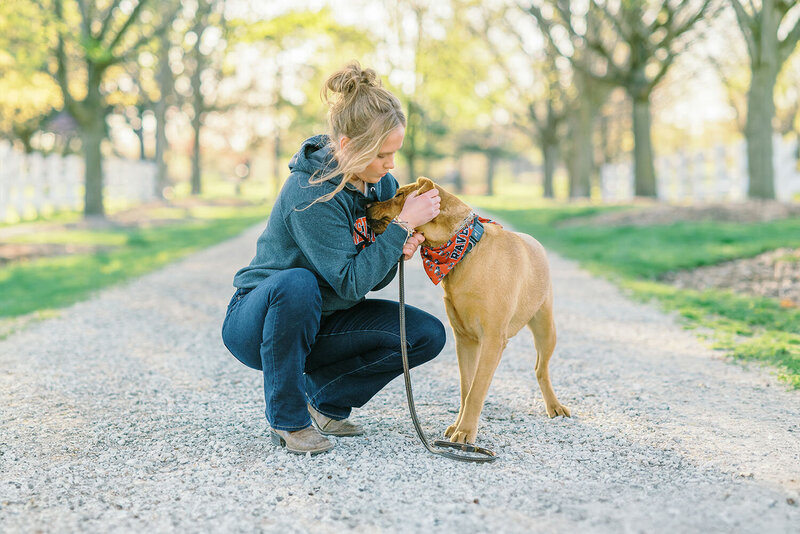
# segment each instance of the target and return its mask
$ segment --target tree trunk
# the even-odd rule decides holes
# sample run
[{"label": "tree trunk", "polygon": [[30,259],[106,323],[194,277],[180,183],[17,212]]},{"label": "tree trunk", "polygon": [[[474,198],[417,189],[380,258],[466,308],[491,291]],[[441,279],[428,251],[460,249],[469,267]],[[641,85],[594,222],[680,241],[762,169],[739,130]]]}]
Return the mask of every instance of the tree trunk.
[{"label": "tree trunk", "polygon": [[274,138],[273,169],[272,199],[277,199],[281,186],[281,180],[282,176],[280,164],[281,150],[280,133],[278,130]]},{"label": "tree trunk", "polygon": [[543,194],[545,198],[554,198],[553,182],[553,178],[558,156],[558,146],[556,141],[545,141],[542,148],[543,158],[543,186],[544,192]]},{"label": "tree trunk", "polygon": [[82,139],[85,167],[85,191],[84,216],[98,216],[102,217],[105,215],[103,194],[103,184],[102,161],[101,144],[105,134],[104,117],[100,109],[96,108],[96,116],[93,116],[88,124],[83,125],[82,132]]},{"label": "tree trunk", "polygon": [[460,194],[464,192],[464,182],[462,170],[463,170],[463,154],[458,153],[457,159],[457,163],[456,168],[454,174],[454,188],[456,193]]},{"label": "tree trunk", "polygon": [[167,143],[165,130],[166,114],[166,104],[163,90],[159,101],[155,103],[156,135],[155,160],[156,164],[156,179],[154,185],[154,194],[157,199],[163,199],[163,192],[167,184],[167,166],[165,158]]},{"label": "tree trunk", "polygon": [[591,176],[593,164],[593,147],[592,140],[594,115],[591,101],[587,98],[580,98],[578,104],[574,124],[574,129],[571,141],[573,146],[572,168],[569,197],[574,198],[585,198],[590,196],[590,190]]},{"label": "tree trunk", "polygon": [[494,179],[497,161],[498,157],[496,153],[492,151],[486,154],[488,159],[487,164],[487,173],[486,177],[487,187],[487,196],[494,196]]},{"label": "tree trunk", "polygon": [[141,124],[143,116],[141,114],[139,115],[140,125],[138,128],[134,128],[134,132],[137,136],[139,147],[139,159],[143,161],[147,159],[145,151],[144,132],[143,124]]},{"label": "tree trunk", "polygon": [[191,191],[191,195],[200,195],[202,192],[201,167],[200,162],[200,141],[199,137],[200,131],[200,125],[198,120],[192,119],[192,125],[194,133],[192,156]]},{"label": "tree trunk", "polygon": [[777,73],[773,65],[763,65],[752,70],[751,85],[748,94],[748,110],[745,131],[747,147],[749,183],[748,197],[752,198],[775,199],[773,159],[773,133],[772,122],[775,112],[775,108],[773,96]]},{"label": "tree trunk", "polygon": [[88,64],[87,94],[81,108],[81,116],[79,120],[82,132],[82,140],[85,168],[85,184],[84,217],[97,216],[101,217],[105,216],[103,193],[103,178],[101,144],[105,134],[105,107],[100,90],[100,83],[103,73],[90,64]]},{"label": "tree trunk", "polygon": [[156,145],[155,149],[156,173],[156,178],[154,186],[156,198],[163,199],[163,192],[168,183],[168,170],[165,156],[167,148],[166,129],[166,121],[167,99],[172,92],[173,86],[173,74],[169,65],[169,52],[170,42],[165,31],[160,42],[159,68],[157,78],[160,95],[158,100],[155,104],[154,112],[156,123]]},{"label": "tree trunk", "polygon": [[418,128],[421,118],[415,111],[415,105],[413,101],[409,101],[408,104],[407,122],[404,146],[402,150],[405,157],[408,168],[408,183],[412,183],[416,181],[417,175],[416,163],[417,155],[416,144],[418,132]]},{"label": "tree trunk", "polygon": [[634,144],[634,180],[635,184],[634,191],[635,196],[644,197],[656,197],[656,184],[651,134],[651,119],[649,99],[649,95],[631,95],[633,99],[633,122]]},{"label": "tree trunk", "polygon": [[[204,65],[204,59],[199,49],[194,49],[194,70],[191,77],[191,84],[193,91],[193,116],[191,122],[192,128],[194,135],[192,157],[191,194],[198,195],[202,193],[201,165],[200,154],[200,133],[205,102],[201,89],[201,76]],[[198,36],[202,34],[204,26],[198,28],[196,25],[195,30]]]}]

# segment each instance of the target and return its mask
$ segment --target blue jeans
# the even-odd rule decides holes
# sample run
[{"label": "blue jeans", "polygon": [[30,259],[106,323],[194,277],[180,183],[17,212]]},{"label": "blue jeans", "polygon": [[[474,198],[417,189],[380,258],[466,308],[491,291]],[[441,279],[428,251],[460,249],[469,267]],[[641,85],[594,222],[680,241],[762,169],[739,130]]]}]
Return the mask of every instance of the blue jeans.
[{"label": "blue jeans", "polygon": [[[309,270],[297,268],[273,274],[251,290],[238,289],[230,301],[222,330],[223,341],[232,354],[245,365],[263,372],[267,420],[273,429],[292,431],[308,427],[312,423],[305,403],[310,404],[321,413],[335,419],[347,419],[353,407],[361,407],[381,389],[402,372],[399,330],[399,302],[368,299],[348,309],[321,318],[321,298],[316,277]],[[442,350],[445,340],[444,326],[438,319],[417,308],[406,306],[407,339],[409,363],[413,367],[432,359]]]}]

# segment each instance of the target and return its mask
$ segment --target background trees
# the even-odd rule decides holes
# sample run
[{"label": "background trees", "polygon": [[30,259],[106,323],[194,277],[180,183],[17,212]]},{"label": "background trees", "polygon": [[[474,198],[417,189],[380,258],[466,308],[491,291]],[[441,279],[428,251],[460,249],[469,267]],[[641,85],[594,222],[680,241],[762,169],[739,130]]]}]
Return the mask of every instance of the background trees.
[{"label": "background trees", "polygon": [[41,4],[40,17],[46,21],[49,17],[45,13],[51,9],[54,16],[48,29],[54,33],[51,54],[56,64],[52,74],[59,85],[65,108],[80,126],[85,167],[85,198],[84,211],[86,215],[104,215],[101,141],[107,136],[106,118],[110,110],[104,84],[116,75],[115,70],[134,57],[140,48],[166,30],[177,10],[176,4],[169,2],[152,3],[142,0],[134,5],[115,1],[99,9],[96,3],[83,1],[53,0],[51,5]]},{"label": "background trees", "polygon": [[574,67],[594,79],[624,88],[633,102],[633,122],[635,174],[635,193],[639,196],[656,196],[656,189],[651,132],[650,94],[667,72],[677,55],[686,48],[688,42],[683,36],[710,11],[711,0],[699,2],[662,2],[642,1],[607,3],[600,0],[590,0],[586,10],[577,9],[569,0],[547,0],[540,4],[532,3],[527,11],[536,18],[543,32],[557,51],[571,60]]},{"label": "background trees", "polygon": [[[270,183],[266,193],[275,196],[286,173],[285,164],[302,138],[325,130],[325,110],[317,95],[326,76],[354,58],[376,70],[404,104],[409,124],[397,174],[403,180],[425,173],[479,190],[491,191],[521,168],[534,173],[544,196],[597,197],[599,164],[633,155],[636,196],[656,196],[655,153],[703,144],[703,131],[729,142],[741,126],[747,139],[751,197],[773,197],[772,134],[794,135],[798,131],[800,8],[785,0],[718,2],[714,0],[676,1],[535,0],[521,5],[509,0],[395,0],[379,3],[363,0],[316,9],[240,0],[45,0],[19,0],[0,5],[0,135],[27,151],[80,151],[86,164],[85,214],[103,215],[102,159],[108,154],[153,160],[157,168],[156,195],[174,185],[200,195],[208,177],[241,185],[248,176]],[[705,71],[718,72],[722,88],[706,101],[723,110],[708,120],[702,108],[682,125],[675,112],[698,97],[686,90]],[[715,87],[700,88],[711,96]]]},{"label": "background trees", "polygon": [[759,198],[775,198],[773,160],[773,129],[772,122],[775,114],[774,91],[778,75],[783,65],[795,49],[800,37],[800,18],[791,19],[789,12],[798,13],[797,3],[789,0],[766,0],[744,3],[739,0],[730,0],[746,44],[746,48],[750,59],[751,78],[747,99],[747,114],[745,133],[748,148],[749,196]]}]

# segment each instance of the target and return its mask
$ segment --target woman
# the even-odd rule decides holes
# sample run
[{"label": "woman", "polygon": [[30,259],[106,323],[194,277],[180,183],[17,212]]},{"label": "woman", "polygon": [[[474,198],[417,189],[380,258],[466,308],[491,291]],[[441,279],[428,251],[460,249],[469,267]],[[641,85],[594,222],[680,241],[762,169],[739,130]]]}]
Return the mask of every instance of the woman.
[{"label": "woman", "polygon": [[[393,197],[399,184],[388,171],[394,168],[394,157],[402,145],[406,122],[399,100],[382,86],[374,71],[354,63],[330,76],[321,93],[329,107],[329,135],[319,135],[306,140],[288,164],[291,172],[276,201],[251,263],[237,272],[232,283],[237,289],[229,304],[221,335],[230,352],[245,365],[263,371],[266,414],[273,442],[296,454],[321,453],[333,447],[325,435],[348,436],[363,434],[362,427],[348,420],[352,407],[360,407],[402,371],[397,302],[365,298],[367,292],[385,287],[393,279],[400,256],[410,259],[424,238],[412,229],[433,219],[439,212],[438,191],[408,197],[399,216],[382,235],[375,236],[366,225],[366,205]],[[443,323],[431,315],[410,306],[406,308],[410,365],[416,366],[437,356],[445,342]]]}]

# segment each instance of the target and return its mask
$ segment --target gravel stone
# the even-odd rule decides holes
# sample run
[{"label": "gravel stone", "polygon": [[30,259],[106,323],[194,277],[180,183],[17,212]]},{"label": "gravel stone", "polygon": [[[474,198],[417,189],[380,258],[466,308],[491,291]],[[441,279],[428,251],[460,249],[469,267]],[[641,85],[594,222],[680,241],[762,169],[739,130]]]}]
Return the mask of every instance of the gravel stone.
[{"label": "gravel stone", "polygon": [[[687,532],[797,532],[800,514],[800,396],[779,383],[770,369],[733,365],[681,327],[677,319],[650,306],[629,301],[609,282],[591,277],[573,263],[551,254],[559,342],[550,368],[555,391],[573,413],[573,418],[548,420],[534,375],[535,352],[527,330],[510,341],[498,368],[482,415],[478,442],[501,455],[494,464],[465,464],[429,455],[419,443],[408,415],[402,379],[396,379],[353,417],[367,429],[363,436],[336,439],[333,451],[314,457],[294,456],[272,445],[265,431],[261,374],[240,364],[224,348],[219,334],[235,270],[250,261],[260,226],[238,237],[66,309],[58,317],[32,322],[0,342],[0,530],[4,532],[349,532]],[[457,414],[459,386],[452,336],[439,357],[411,373],[421,422],[431,437],[439,437]],[[428,282],[417,258],[406,269],[407,302],[446,319],[440,289]],[[396,299],[396,283],[378,295]]]}]

